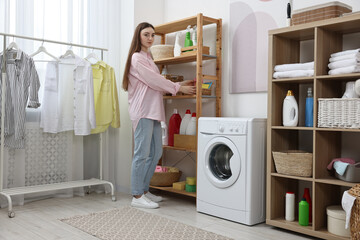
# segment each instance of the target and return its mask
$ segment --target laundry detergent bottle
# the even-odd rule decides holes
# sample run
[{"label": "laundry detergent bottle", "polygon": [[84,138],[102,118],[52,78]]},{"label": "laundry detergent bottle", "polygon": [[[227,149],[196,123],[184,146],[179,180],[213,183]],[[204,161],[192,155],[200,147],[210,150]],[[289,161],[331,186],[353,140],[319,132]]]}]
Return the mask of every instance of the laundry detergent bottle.
[{"label": "laundry detergent bottle", "polygon": [[168,130],[167,126],[165,122],[161,121],[162,137],[162,145],[167,146],[168,144]]},{"label": "laundry detergent bottle", "polygon": [[283,126],[297,126],[298,124],[298,105],[296,100],[293,94],[292,90],[288,90],[287,95],[284,100],[283,105]]},{"label": "laundry detergent bottle", "polygon": [[309,188],[305,188],[304,190],[303,199],[304,197],[309,205],[309,222],[312,222],[312,202],[310,194],[310,192]]},{"label": "laundry detergent bottle", "polygon": [[186,133],[186,129],[191,118],[191,113],[190,109],[187,109],[185,114],[183,118],[182,119],[180,127],[180,134],[184,134],[183,135]]},{"label": "laundry detergent bottle", "polygon": [[186,129],[186,130],[185,134],[188,135],[196,135],[196,121],[197,121],[196,117],[196,113],[194,112],[193,112],[190,120]]},{"label": "laundry detergent bottle", "polygon": [[309,224],[309,203],[305,200],[307,199],[303,198],[302,199],[299,204],[299,213],[298,211],[299,219],[299,225],[304,226],[308,226]]},{"label": "laundry detergent bottle", "polygon": [[174,109],[173,115],[170,117],[168,131],[168,145],[170,146],[174,146],[174,134],[179,134],[181,121],[181,117],[179,114],[177,109]]}]

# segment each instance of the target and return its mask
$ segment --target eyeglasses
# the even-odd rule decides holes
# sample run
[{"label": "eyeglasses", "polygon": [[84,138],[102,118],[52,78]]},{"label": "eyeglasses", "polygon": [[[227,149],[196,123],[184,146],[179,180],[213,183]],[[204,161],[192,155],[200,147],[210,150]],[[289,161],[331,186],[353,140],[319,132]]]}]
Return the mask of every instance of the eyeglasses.
[{"label": "eyeglasses", "polygon": [[147,34],[142,35],[143,37],[148,38],[154,38],[155,36],[155,34],[151,34],[145,33]]}]

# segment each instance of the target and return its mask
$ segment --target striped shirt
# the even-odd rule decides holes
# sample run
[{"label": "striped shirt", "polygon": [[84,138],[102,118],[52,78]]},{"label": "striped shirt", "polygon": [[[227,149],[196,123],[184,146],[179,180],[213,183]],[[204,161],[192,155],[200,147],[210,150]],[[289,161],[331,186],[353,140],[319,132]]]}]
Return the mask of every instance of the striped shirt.
[{"label": "striped shirt", "polygon": [[[11,148],[24,148],[25,140],[24,142],[25,134],[25,110],[26,106],[33,108],[36,108],[40,106],[38,98],[38,91],[40,87],[40,84],[37,72],[32,58],[19,49],[19,50],[10,49],[6,51],[6,90],[5,109],[4,146]],[[0,67],[2,71],[3,52],[0,55]],[[1,116],[1,104],[2,94],[0,90],[0,114]],[[3,89],[2,88],[2,73],[0,76],[0,89]]]}]

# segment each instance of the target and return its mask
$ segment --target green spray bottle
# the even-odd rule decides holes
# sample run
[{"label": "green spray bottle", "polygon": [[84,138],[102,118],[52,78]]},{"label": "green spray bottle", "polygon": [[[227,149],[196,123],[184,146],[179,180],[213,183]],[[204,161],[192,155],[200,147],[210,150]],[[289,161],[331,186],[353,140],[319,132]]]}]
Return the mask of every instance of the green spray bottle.
[{"label": "green spray bottle", "polygon": [[299,225],[304,226],[308,226],[309,224],[309,203],[305,200],[307,199],[303,198],[302,199],[299,204]]},{"label": "green spray bottle", "polygon": [[193,43],[191,39],[190,32],[191,26],[189,25],[186,30],[185,40],[184,47],[188,47],[193,46]]}]

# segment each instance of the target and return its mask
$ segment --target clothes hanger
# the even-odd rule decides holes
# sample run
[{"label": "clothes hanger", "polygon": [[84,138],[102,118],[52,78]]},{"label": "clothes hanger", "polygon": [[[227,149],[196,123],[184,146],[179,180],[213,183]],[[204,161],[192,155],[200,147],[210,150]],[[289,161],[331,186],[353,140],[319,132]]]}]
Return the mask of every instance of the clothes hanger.
[{"label": "clothes hanger", "polygon": [[88,60],[92,59],[95,59],[96,61],[100,61],[99,60],[98,56],[94,53],[94,48],[93,51],[90,53],[89,54],[85,59],[86,60],[90,61]]},{"label": "clothes hanger", "polygon": [[[94,52],[94,48],[93,51],[90,53],[89,54],[85,59],[86,60],[92,64],[95,64],[100,61],[98,57]],[[94,59],[96,61],[90,61],[90,59]]]},{"label": "clothes hanger", "polygon": [[64,58],[68,56],[72,56],[70,57],[75,58],[75,55],[71,48],[72,48],[72,45],[70,45],[70,48],[59,58]]},{"label": "clothes hanger", "polygon": [[55,56],[49,53],[43,45],[44,41],[40,47],[39,47],[37,51],[30,55],[30,57],[33,57],[38,54],[42,52],[46,54],[57,61],[60,61],[59,58],[58,58]]},{"label": "clothes hanger", "polygon": [[13,41],[8,45],[6,49],[8,50],[13,49],[18,50],[18,47],[15,41],[14,42],[14,38],[13,36]]}]

